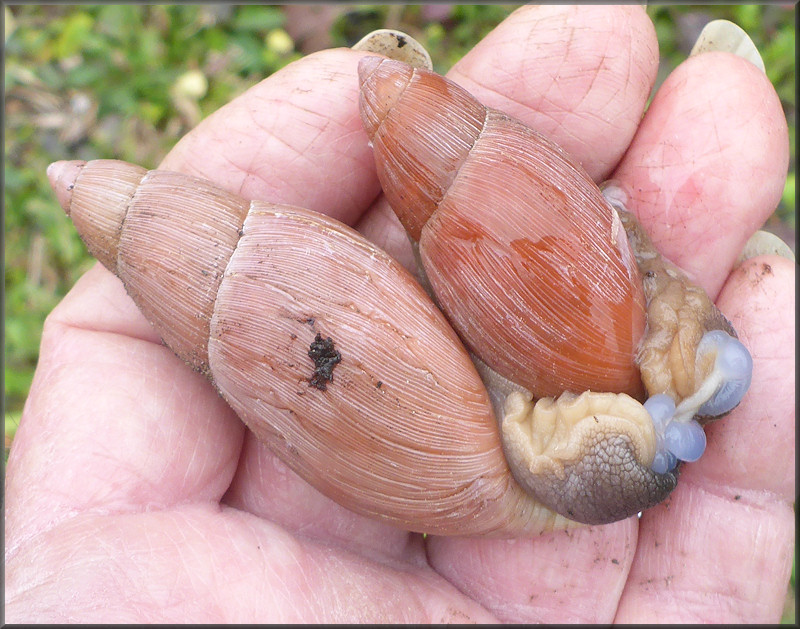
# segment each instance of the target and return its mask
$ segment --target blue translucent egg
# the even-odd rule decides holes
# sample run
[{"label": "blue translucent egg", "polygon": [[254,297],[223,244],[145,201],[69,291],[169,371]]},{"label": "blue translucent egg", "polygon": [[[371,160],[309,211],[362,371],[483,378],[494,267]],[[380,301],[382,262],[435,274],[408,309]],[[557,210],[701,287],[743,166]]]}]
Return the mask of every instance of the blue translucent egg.
[{"label": "blue translucent egg", "polygon": [[655,429],[657,433],[663,433],[666,426],[672,418],[676,407],[674,401],[669,395],[663,394],[656,394],[649,398],[643,405],[650,415]]},{"label": "blue translucent egg", "polygon": [[667,426],[664,437],[664,444],[666,448],[682,461],[691,462],[698,460],[702,455],[706,446],[706,437],[703,429],[697,421],[693,420],[686,422],[672,422]]},{"label": "blue translucent egg", "polygon": [[677,464],[677,459],[669,450],[661,450],[657,451],[650,469],[659,474],[664,474],[674,469]]},{"label": "blue translucent egg", "polygon": [[753,363],[751,355],[745,346],[737,339],[720,330],[716,330],[705,333],[698,346],[698,352],[716,351],[715,371],[719,371],[722,381],[716,392],[699,408],[698,413],[702,415],[717,416],[724,414],[737,406],[750,386],[752,375]]}]

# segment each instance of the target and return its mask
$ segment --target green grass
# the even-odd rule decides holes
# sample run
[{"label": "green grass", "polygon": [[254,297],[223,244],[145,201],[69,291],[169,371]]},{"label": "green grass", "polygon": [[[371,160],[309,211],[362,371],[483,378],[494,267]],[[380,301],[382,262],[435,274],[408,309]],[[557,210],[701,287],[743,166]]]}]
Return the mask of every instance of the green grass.
[{"label": "green grass", "polygon": [[[5,5],[6,67],[5,212],[5,421],[6,451],[16,429],[35,367],[44,319],[92,262],[71,224],[58,207],[46,181],[45,168],[57,159],[117,158],[154,168],[177,140],[203,118],[264,77],[302,56],[287,33],[287,14],[280,6],[182,5],[109,5]],[[792,162],[784,196],[774,218],[794,230],[795,137],[794,10],[779,6],[652,6],[647,9],[656,26],[663,57],[661,79],[684,59],[692,42],[685,40],[686,25],[718,18],[732,19],[746,29],[762,53],[768,74],[782,100],[790,127]],[[419,39],[430,50],[436,70],[444,72],[518,5],[442,5],[445,16],[431,16],[432,7],[405,5],[360,5],[335,20],[329,32],[333,45],[351,45],[370,30],[387,26],[399,28]]]}]

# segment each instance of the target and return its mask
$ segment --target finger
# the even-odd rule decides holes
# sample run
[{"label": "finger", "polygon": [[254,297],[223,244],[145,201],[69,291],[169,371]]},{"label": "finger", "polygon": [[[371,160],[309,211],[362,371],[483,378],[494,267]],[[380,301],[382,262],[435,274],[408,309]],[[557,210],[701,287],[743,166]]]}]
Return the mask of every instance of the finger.
[{"label": "finger", "polygon": [[113,513],[156,509],[186,501],[216,501],[223,495],[235,470],[243,432],[241,424],[204,379],[186,368],[159,340],[124,293],[121,283],[98,265],[88,272],[49,316],[43,334],[39,363],[8,462],[6,528],[7,549],[75,514],[89,511]]},{"label": "finger", "polygon": [[[220,623],[377,622],[491,622],[494,618],[423,565],[370,561],[339,548],[292,537],[271,523],[233,509],[198,505],[183,505],[174,509],[135,515],[80,516],[39,537],[6,565],[5,618],[14,622],[129,622]],[[36,575],[30,573],[29,565],[36,565]]]},{"label": "finger", "polygon": [[636,542],[638,527],[636,517],[605,526],[581,528],[553,533],[534,539],[495,540],[428,538],[428,557],[438,572],[504,622],[533,623],[609,623],[613,620],[617,604],[627,577]]},{"label": "finger", "polygon": [[177,144],[161,164],[159,168],[183,172],[209,180],[245,198],[299,206],[326,214],[351,225],[380,192],[372,155],[358,115],[357,100],[358,93],[357,62],[366,54],[344,49],[322,51],[300,59],[260,82],[207,118]]},{"label": "finger", "polygon": [[730,484],[741,489],[769,490],[788,502],[795,496],[795,471],[793,466],[795,447],[795,278],[796,266],[789,260],[775,256],[760,256],[747,261],[732,273],[719,296],[718,303],[723,312],[731,317],[744,344],[751,349],[754,365],[751,385],[741,404],[730,417],[710,425],[707,432],[715,447],[694,465],[694,471],[715,484]]},{"label": "finger", "polygon": [[711,52],[691,57],[670,75],[656,94],[629,150],[613,176],[629,194],[630,206],[663,254],[682,268],[713,297],[717,294],[746,241],[774,210],[782,194],[788,163],[788,137],[786,123],[778,97],[766,76],[751,63],[729,53]]},{"label": "finger", "polygon": [[251,433],[247,433],[238,470],[223,500],[225,504],[269,520],[302,537],[332,543],[366,556],[384,559],[389,558],[424,561],[420,536],[412,534],[378,520],[357,514],[339,505],[322,494],[292,471]]},{"label": "finger", "polygon": [[734,273],[724,287],[718,302],[724,314],[730,318],[754,356],[753,384],[741,404],[727,418],[709,427],[707,452],[699,462],[685,467],[677,489],[666,503],[643,513],[639,546],[616,620],[622,622],[741,622],[772,623],[779,621],[789,576],[794,538],[794,415],[794,264],[782,258],[766,256],[750,260]]},{"label": "finger", "polygon": [[523,6],[503,22],[452,68],[448,76],[468,90],[485,105],[499,109],[519,119],[558,143],[583,166],[597,182],[605,179],[627,149],[640,121],[658,69],[658,46],[653,25],[642,6],[545,6]]}]

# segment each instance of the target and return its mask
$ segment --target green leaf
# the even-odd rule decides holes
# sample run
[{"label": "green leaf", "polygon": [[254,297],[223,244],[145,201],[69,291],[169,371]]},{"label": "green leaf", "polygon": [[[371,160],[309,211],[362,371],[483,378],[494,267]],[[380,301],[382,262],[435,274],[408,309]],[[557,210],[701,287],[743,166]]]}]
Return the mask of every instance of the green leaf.
[{"label": "green leaf", "polygon": [[64,28],[57,42],[56,55],[58,59],[63,59],[77,54],[83,47],[85,41],[90,34],[94,24],[94,19],[86,13],[81,12],[74,14],[67,19]]},{"label": "green leaf", "polygon": [[740,26],[741,28],[749,33],[758,30],[762,17],[762,8],[757,5],[741,5],[734,8],[735,19],[731,20]]},{"label": "green leaf", "polygon": [[283,11],[274,7],[250,5],[245,5],[238,8],[233,21],[233,29],[240,31],[265,31],[284,26],[285,21],[285,16]]},{"label": "green leaf", "polygon": [[141,27],[143,6],[124,4],[108,4],[100,7],[97,17],[98,31],[109,38],[118,42],[127,42]]}]

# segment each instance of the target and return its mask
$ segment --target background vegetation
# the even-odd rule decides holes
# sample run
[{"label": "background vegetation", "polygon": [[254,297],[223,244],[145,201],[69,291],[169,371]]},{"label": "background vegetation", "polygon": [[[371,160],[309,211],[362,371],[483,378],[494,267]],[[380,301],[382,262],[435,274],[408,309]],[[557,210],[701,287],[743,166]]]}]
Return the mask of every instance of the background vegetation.
[{"label": "background vegetation", "polygon": [[[397,27],[419,39],[431,53],[436,70],[444,72],[518,5],[318,5],[314,6],[144,5],[31,5],[5,6],[5,190],[5,446],[8,451],[35,368],[44,318],[93,262],[51,193],[44,174],[48,163],[60,159],[118,158],[154,168],[176,141],[206,116],[261,79],[303,55],[327,47],[352,44],[374,28]],[[662,54],[659,82],[685,58],[701,29],[710,19],[729,18],[749,32],[762,54],[768,75],[781,98],[790,127],[792,161],[782,204],[766,225],[794,247],[795,215],[795,11],[793,5],[743,6],[652,6],[647,9],[655,23]],[[785,621],[794,623],[794,577]]]}]

